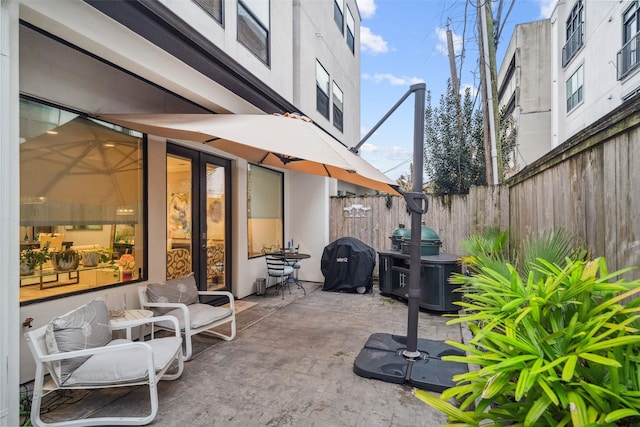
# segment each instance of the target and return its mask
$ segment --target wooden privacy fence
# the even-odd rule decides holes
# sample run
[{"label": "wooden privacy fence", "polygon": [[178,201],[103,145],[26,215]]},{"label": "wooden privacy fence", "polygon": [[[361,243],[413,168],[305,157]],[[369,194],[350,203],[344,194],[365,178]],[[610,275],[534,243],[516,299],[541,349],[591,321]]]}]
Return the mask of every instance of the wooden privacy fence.
[{"label": "wooden privacy fence", "polygon": [[[510,230],[510,247],[517,248],[522,241],[542,231],[565,228],[590,249],[594,257],[605,256],[610,270],[640,266],[640,112],[640,97],[635,97],[530,165],[500,186],[484,187],[473,187],[468,195],[429,197],[429,210],[421,219],[438,233],[443,243],[441,252],[462,254],[459,245],[461,239],[491,226]],[[330,222],[330,241],[346,236],[355,237],[377,250],[390,248],[390,233],[402,223],[410,227],[410,217],[403,198],[387,196],[361,196],[357,197],[333,197],[331,201]],[[345,216],[345,209],[355,205],[363,205],[362,216]],[[625,275],[627,279],[640,278],[640,271],[635,270]]]},{"label": "wooden privacy fence", "polygon": [[[505,229],[509,227],[508,214],[508,189],[502,185],[493,187],[473,187],[468,195],[458,195],[438,197],[428,196],[429,206],[427,213],[422,216],[423,224],[435,230],[443,243],[440,253],[449,253],[460,254],[459,243],[464,237],[490,226],[496,226]],[[330,215],[331,219],[330,234],[331,241],[341,237],[355,237],[377,250],[390,249],[391,243],[390,236],[400,223],[409,228],[411,223],[410,216],[403,198],[396,196],[341,196],[332,197]],[[361,216],[349,216],[355,211],[348,208],[355,205],[362,205]]]}]

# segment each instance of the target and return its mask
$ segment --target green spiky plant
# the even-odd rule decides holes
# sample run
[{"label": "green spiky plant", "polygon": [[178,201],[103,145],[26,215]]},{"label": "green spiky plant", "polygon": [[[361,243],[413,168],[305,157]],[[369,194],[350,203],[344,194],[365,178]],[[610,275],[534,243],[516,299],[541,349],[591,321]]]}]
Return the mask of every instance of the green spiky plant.
[{"label": "green spiky plant", "polygon": [[[451,425],[462,426],[496,425],[549,426],[634,425],[640,423],[640,304],[640,280],[628,281],[616,278],[630,269],[609,273],[604,258],[584,261],[586,251],[558,243],[570,240],[565,232],[550,232],[530,241],[538,240],[531,246],[524,245],[520,264],[505,262],[507,273],[488,266],[494,263],[495,255],[485,253],[472,255],[472,276],[455,276],[453,282],[460,284],[465,296],[461,304],[466,314],[448,323],[467,323],[473,336],[469,343],[447,342],[466,352],[466,356],[448,356],[443,359],[477,366],[479,368],[455,377],[456,386],[445,391],[438,397],[423,391],[416,391],[417,396],[430,405],[448,415]],[[568,256],[561,261],[544,259],[545,255],[552,259],[560,256],[560,252],[551,249],[563,246]],[[526,251],[537,252],[535,259]]]}]

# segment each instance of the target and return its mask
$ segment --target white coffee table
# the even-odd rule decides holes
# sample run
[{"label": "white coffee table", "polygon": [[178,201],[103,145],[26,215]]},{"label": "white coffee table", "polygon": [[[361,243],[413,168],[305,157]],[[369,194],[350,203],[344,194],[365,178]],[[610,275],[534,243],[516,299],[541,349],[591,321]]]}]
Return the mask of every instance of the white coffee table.
[{"label": "white coffee table", "polygon": [[[135,320],[140,319],[144,319],[148,318],[153,317],[153,313],[151,310],[141,309],[129,309],[125,310],[122,316],[115,317],[111,317],[110,321],[112,325],[115,324]],[[131,334],[131,328],[126,329],[126,337],[129,341],[132,339]],[[144,325],[140,327],[140,340],[143,341],[144,339]]]}]

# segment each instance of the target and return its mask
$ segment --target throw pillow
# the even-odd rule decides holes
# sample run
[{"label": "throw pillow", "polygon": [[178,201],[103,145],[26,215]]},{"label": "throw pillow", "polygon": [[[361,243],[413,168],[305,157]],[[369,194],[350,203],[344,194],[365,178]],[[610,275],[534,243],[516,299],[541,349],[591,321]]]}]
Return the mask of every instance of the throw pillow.
[{"label": "throw pillow", "polygon": [[[190,274],[188,276],[159,283],[149,284],[147,287],[147,297],[149,302],[162,303],[182,303],[187,305],[199,302],[198,291],[194,275]],[[155,315],[162,315],[174,309],[172,308],[154,308],[153,309]]]},{"label": "throw pillow", "polygon": [[[54,318],[47,326],[45,338],[48,350],[50,354],[100,347],[104,346],[112,340],[112,333],[108,311],[106,305],[102,299],[98,298],[64,315]],[[53,366],[55,374],[61,384],[65,382],[74,370],[91,356],[84,356],[54,362]]]}]

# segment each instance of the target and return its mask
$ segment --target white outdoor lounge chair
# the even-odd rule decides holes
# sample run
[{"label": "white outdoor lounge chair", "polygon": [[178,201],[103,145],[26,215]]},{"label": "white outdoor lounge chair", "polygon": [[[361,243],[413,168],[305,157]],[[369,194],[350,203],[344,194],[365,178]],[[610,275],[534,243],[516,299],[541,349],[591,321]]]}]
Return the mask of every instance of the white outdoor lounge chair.
[{"label": "white outdoor lounge chair", "polygon": [[[192,354],[192,336],[201,333],[208,334],[227,341],[234,339],[236,334],[236,315],[233,294],[227,291],[198,291],[194,276],[191,274],[185,277],[139,287],[138,291],[141,308],[153,311],[155,315],[170,315],[176,317],[179,323],[179,328],[184,334],[185,347],[184,361],[190,360]],[[227,298],[229,307],[216,306],[200,303],[199,296],[221,296]],[[210,329],[230,322],[230,335],[213,331]],[[169,322],[159,322],[154,325],[163,329],[174,330],[173,324]]]},{"label": "white outdoor lounge chair", "polygon": [[[177,325],[177,320],[170,316],[156,317],[111,323],[106,306],[102,299],[95,299],[87,304],[52,320],[49,324],[24,334],[36,363],[36,370],[31,412],[31,423],[36,426],[138,425],[145,425],[154,420],[158,411],[157,384],[159,380],[173,380],[179,378],[183,371],[182,340],[179,334],[164,338],[159,338],[144,342],[136,342],[126,339],[112,339],[112,330],[126,330],[129,337],[132,329],[155,322],[173,322]],[[53,391],[61,389],[89,389],[145,385],[149,387],[151,412],[146,416],[125,417],[121,416],[84,418],[47,423],[41,419],[42,397]],[[45,382],[46,374],[51,378]]]}]

